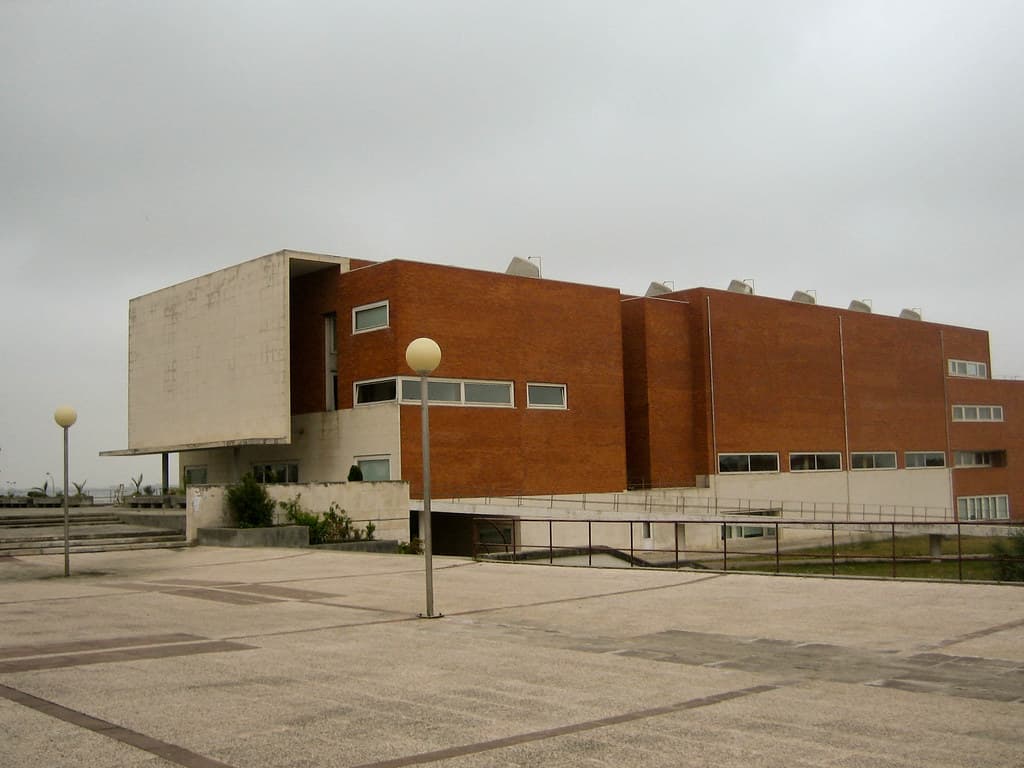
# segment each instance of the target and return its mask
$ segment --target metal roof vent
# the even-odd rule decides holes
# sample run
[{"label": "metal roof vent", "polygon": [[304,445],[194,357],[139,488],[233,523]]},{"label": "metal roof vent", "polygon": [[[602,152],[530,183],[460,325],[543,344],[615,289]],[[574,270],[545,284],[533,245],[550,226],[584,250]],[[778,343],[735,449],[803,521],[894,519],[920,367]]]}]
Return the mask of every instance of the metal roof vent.
[{"label": "metal roof vent", "polygon": [[849,310],[857,312],[868,313],[872,313],[872,308],[868,301],[870,300],[855,300],[850,301]]},{"label": "metal roof vent", "polygon": [[514,257],[506,270],[506,274],[525,277],[539,278],[541,275],[539,267],[529,260],[518,257]]},{"label": "metal roof vent", "polygon": [[816,297],[809,292],[797,290],[793,294],[791,300],[794,302],[813,305],[816,304]]},{"label": "metal roof vent", "polygon": [[899,313],[899,318],[904,319],[918,321],[922,321],[922,315],[920,310],[916,308],[905,308]]},{"label": "metal roof vent", "polygon": [[670,293],[673,289],[661,282],[651,282],[645,294],[646,297],[652,297]]},{"label": "metal roof vent", "polygon": [[733,280],[730,281],[727,291],[732,292],[741,293],[743,294],[752,295],[754,292],[753,286],[748,283],[740,280]]}]

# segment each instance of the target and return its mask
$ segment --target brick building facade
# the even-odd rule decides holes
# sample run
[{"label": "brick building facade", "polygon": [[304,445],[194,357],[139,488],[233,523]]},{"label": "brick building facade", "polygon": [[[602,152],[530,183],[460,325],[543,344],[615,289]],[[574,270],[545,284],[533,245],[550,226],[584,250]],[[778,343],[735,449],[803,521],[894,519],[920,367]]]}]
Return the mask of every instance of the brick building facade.
[{"label": "brick building facade", "polygon": [[[157,390],[164,408],[176,408],[181,422],[159,431],[129,407],[130,451],[179,451],[184,482],[223,482],[251,470],[264,480],[343,481],[354,463],[371,479],[408,480],[413,497],[420,493],[419,381],[404,361],[405,346],[417,336],[431,336],[442,348],[442,361],[430,379],[433,495],[443,497],[621,491],[628,487],[702,487],[739,497],[809,498],[851,504],[866,498],[952,507],[965,519],[1023,517],[1024,479],[1013,468],[1024,450],[1024,382],[992,380],[987,332],[702,287],[633,298],[614,289],[399,260],[377,263],[284,251],[232,268],[231,281],[218,280],[218,273],[132,301],[132,337],[161,338],[167,343],[151,360],[141,351],[130,356],[129,387]],[[267,382],[269,427],[250,406],[232,413],[249,376]],[[182,358],[203,360],[204,389],[182,380]],[[235,428],[211,433],[191,412],[214,413]],[[192,317],[188,340],[172,325]],[[213,323],[202,326],[204,302]]]}]

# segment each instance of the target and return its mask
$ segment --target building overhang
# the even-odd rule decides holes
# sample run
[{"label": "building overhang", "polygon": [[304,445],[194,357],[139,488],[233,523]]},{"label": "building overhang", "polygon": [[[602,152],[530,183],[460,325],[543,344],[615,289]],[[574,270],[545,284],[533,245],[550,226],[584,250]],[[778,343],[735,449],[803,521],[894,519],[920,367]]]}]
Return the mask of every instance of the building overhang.
[{"label": "building overhang", "polygon": [[290,444],[291,440],[285,436],[280,438],[248,438],[233,440],[225,440],[202,443],[192,443],[140,448],[130,448],[102,451],[98,455],[106,457],[123,457],[204,450],[252,445],[283,445]]}]

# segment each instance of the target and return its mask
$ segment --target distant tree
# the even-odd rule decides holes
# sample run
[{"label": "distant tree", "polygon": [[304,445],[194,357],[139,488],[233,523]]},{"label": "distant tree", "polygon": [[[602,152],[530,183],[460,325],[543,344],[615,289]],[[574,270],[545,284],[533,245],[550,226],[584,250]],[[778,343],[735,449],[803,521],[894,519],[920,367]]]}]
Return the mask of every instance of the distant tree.
[{"label": "distant tree", "polygon": [[994,571],[995,578],[1000,581],[1024,581],[1024,530],[1017,530],[1004,542],[996,542],[993,551],[996,561]]}]

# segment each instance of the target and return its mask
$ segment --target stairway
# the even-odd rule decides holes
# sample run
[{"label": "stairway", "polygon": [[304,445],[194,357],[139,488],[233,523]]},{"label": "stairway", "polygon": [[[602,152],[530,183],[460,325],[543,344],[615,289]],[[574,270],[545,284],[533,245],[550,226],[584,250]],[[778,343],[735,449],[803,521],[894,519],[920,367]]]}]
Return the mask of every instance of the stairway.
[{"label": "stairway", "polygon": [[[125,522],[114,507],[100,507],[87,510],[81,508],[69,510],[69,551],[78,553],[163,548],[180,548],[188,546],[183,528],[184,514],[177,518],[169,515],[166,527]],[[48,554],[62,554],[64,550],[64,521],[63,510],[0,509],[0,557]]]}]

